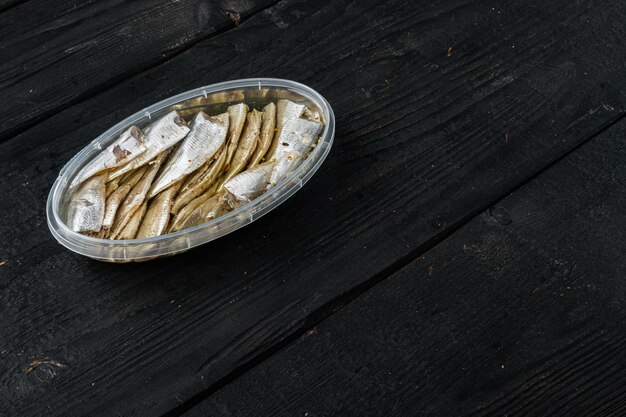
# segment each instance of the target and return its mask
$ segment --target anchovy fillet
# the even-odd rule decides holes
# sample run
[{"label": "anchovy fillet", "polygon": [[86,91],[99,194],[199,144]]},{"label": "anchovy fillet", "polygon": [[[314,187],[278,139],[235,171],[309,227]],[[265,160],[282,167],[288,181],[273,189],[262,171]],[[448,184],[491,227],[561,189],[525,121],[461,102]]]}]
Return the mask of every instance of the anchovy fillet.
[{"label": "anchovy fillet", "polygon": [[144,201],[140,206],[133,214],[126,225],[116,238],[120,240],[134,239],[137,233],[139,227],[146,212],[147,205]]},{"label": "anchovy fillet", "polygon": [[262,119],[262,113],[255,110],[247,114],[245,128],[240,138],[238,146],[232,160],[228,171],[222,181],[224,183],[239,173],[244,169],[254,150],[258,142],[260,134]]},{"label": "anchovy fillet", "polygon": [[205,222],[208,220],[207,217],[217,206],[223,203],[224,199],[224,194],[220,193],[213,196],[198,205],[182,222],[179,229],[185,229]]},{"label": "anchovy fillet", "polygon": [[259,164],[266,155],[274,137],[274,132],[276,124],[276,106],[274,103],[270,103],[263,108],[262,121],[262,125],[258,144],[250,161],[248,168],[252,168]]},{"label": "anchovy fillet", "polygon": [[306,109],[306,106],[301,104],[297,104],[289,100],[278,100],[276,107],[276,131],[270,148],[267,154],[266,160],[269,160],[273,158],[279,143],[278,140],[285,125],[289,120],[300,118]]},{"label": "anchovy fillet", "polygon": [[261,194],[265,190],[275,163],[271,161],[260,165],[250,170],[247,170],[234,177],[224,184],[224,188],[228,191],[229,202],[236,203],[248,202]]},{"label": "anchovy fillet", "polygon": [[130,184],[125,184],[118,188],[106,199],[105,212],[101,233],[101,237],[105,238],[108,237],[111,228],[114,222],[115,216],[119,207],[131,189],[132,188]]},{"label": "anchovy fillet", "polygon": [[71,183],[69,188],[74,188],[88,178],[108,170],[119,167],[127,163],[146,151],[147,149],[144,138],[144,134],[137,126],[132,126],[121,134],[117,140],[100,153],[92,160],[80,170]]},{"label": "anchovy fillet", "polygon": [[172,213],[177,213],[193,200],[209,190],[217,178],[224,168],[227,155],[226,149],[224,148],[217,160],[215,160],[204,176],[198,179],[194,182],[189,183],[183,187],[180,192],[176,197],[172,209]]},{"label": "anchovy fillet", "polygon": [[228,107],[229,121],[228,141],[226,163],[230,162],[237,147],[242,130],[246,119],[246,115],[248,111],[248,106],[242,103]]},{"label": "anchovy fillet", "polygon": [[85,233],[96,233],[100,231],[104,217],[105,203],[105,181],[106,175],[97,175],[83,182],[81,186],[74,192],[70,199],[68,210],[68,225],[73,231]]},{"label": "anchovy fillet", "polygon": [[171,147],[181,140],[186,136],[190,129],[176,111],[172,111],[162,117],[156,121],[145,130],[145,136],[144,143],[147,149],[143,154],[117,169],[109,175],[109,179],[113,179],[122,175],[149,162],[162,152]]},{"label": "anchovy fillet", "polygon": [[310,149],[315,143],[323,127],[320,123],[303,119],[292,119],[287,122],[283,128],[277,140],[278,146],[273,156],[277,160],[284,154],[292,151],[296,151],[306,155]]},{"label": "anchovy fillet", "polygon": [[205,112],[199,112],[194,119],[192,128],[180,145],[174,152],[163,168],[162,172],[156,180],[148,196],[151,198],[177,181],[199,168],[207,161],[221,148],[225,141],[229,123],[229,114],[225,113],[215,117],[209,117]]},{"label": "anchovy fillet", "polygon": [[141,179],[131,190],[118,210],[114,224],[113,224],[110,237],[114,239],[118,237],[135,212],[145,200],[148,191],[161,165],[171,151],[165,151],[158,156],[149,164],[148,169]]},{"label": "anchovy fillet", "polygon": [[291,151],[284,154],[276,161],[270,177],[269,182],[266,188],[268,189],[274,186],[283,179],[299,165],[302,159],[302,154],[297,151]]},{"label": "anchovy fillet", "polygon": [[211,198],[213,194],[208,192],[199,196],[192,200],[179,211],[176,214],[172,221],[169,229],[169,233],[175,232],[182,229],[185,221],[188,217],[197,207]]},{"label": "anchovy fillet", "polygon": [[172,202],[173,198],[181,184],[178,181],[157,195],[152,201],[149,206],[137,233],[137,238],[142,238],[158,236],[162,234],[166,231],[169,221]]}]

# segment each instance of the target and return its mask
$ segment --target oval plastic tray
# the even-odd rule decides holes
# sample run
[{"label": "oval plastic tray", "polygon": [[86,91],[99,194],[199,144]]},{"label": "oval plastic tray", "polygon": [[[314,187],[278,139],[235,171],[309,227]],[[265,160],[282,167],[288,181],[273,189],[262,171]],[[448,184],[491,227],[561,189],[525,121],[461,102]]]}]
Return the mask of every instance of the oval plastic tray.
[{"label": "oval plastic tray", "polygon": [[[152,105],[123,120],[100,135],[73,157],[61,170],[49,194],[47,202],[47,219],[51,233],[62,245],[75,252],[99,260],[113,262],[143,261],[179,253],[221,237],[246,225],[266,214],[286,200],[304,185],[318,169],[328,154],[334,138],[335,122],[331,107],[319,93],[305,85],[288,80],[265,78],[252,78],[225,82],[202,87],[179,94]],[[213,114],[225,111],[230,104],[244,102],[252,108],[258,108],[266,103],[284,98],[304,104],[321,114],[324,128],[319,141],[307,158],[295,171],[267,192],[249,203],[227,214],[200,225],[173,233],[151,238],[124,240],[112,240],[89,237],[73,231],[65,224],[66,202],[65,194],[71,180],[85,164],[112,142],[132,124],[143,128],[156,118],[174,109],[178,111],[187,119],[201,109]]]}]

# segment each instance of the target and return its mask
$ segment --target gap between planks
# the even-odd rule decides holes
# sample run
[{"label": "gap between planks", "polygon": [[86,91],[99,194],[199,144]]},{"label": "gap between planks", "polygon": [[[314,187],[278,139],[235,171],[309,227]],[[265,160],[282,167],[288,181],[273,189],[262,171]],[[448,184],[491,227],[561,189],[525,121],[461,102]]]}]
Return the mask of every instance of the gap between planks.
[{"label": "gap between planks", "polygon": [[9,0],[4,4],[0,4],[0,13],[10,10],[14,8],[30,1],[31,0],[14,0],[16,1]]},{"label": "gap between planks", "polygon": [[204,390],[184,401],[180,405],[164,414],[160,417],[179,417],[203,401],[267,359],[296,341],[313,328],[366,292],[393,275],[450,237],[461,228],[489,208],[497,204],[535,179],[567,157],[621,121],[626,118],[626,111],[614,117],[569,150],[558,156],[544,166],[522,180],[510,189],[502,193],[471,212],[435,236],[421,244],[412,251],[383,269],[347,293],[333,299],[312,312],[298,329],[282,340],[238,367],[228,374]]}]

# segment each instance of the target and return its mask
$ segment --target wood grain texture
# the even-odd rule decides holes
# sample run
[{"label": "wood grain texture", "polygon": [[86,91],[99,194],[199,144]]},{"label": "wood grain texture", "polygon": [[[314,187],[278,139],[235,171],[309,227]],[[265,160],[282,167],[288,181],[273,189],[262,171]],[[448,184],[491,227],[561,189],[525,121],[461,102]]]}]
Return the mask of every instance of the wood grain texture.
[{"label": "wood grain texture", "polygon": [[[53,0],[27,2],[0,14],[0,95],[3,99],[3,105],[0,109],[0,141],[8,138],[58,111],[114,84],[131,75],[142,71],[173,57],[201,40],[234,26],[252,14],[276,1],[267,0],[255,1],[156,0],[133,2],[118,0],[87,0],[82,2]],[[176,78],[184,77],[184,70]]]},{"label": "wood grain texture", "polygon": [[626,121],[621,122],[545,172],[526,186],[479,215],[451,237],[314,328],[307,331],[301,339],[247,373],[193,409],[184,417],[207,416],[546,416],[622,416],[626,414],[626,222]]},{"label": "wood grain texture", "polygon": [[[49,415],[157,415],[209,392],[222,380],[339,307],[333,301],[382,280],[391,266],[415,256],[541,169],[623,114],[625,51],[615,47],[625,37],[621,18],[626,6],[606,3],[533,2],[522,5],[512,2],[447,0],[416,5],[381,1],[364,2],[332,1],[323,6],[303,1],[285,1],[250,18],[247,22],[59,113],[0,146],[0,208],[0,254],[6,262],[0,267],[0,352],[4,352],[0,372],[0,409],[10,414],[37,415],[44,408]],[[98,263],[76,256],[59,246],[47,232],[44,207],[48,191],[63,164],[100,132],[126,116],[172,94],[213,82],[259,75],[283,77],[304,82],[319,90],[332,103],[337,119],[336,144],[324,165],[306,187],[272,214],[235,233],[183,255],[146,264],[116,265]]]},{"label": "wood grain texture", "polygon": [[2,12],[14,7],[28,0],[0,0],[0,12]]}]

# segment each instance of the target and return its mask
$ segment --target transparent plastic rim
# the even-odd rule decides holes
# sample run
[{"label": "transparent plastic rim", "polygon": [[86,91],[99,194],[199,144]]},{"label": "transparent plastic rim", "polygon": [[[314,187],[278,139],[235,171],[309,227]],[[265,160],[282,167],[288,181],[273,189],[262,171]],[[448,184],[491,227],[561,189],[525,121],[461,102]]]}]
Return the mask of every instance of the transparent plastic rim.
[{"label": "transparent plastic rim", "polygon": [[[251,221],[236,221],[233,226],[242,223],[238,228],[227,227],[214,235],[193,243],[187,239],[189,249],[216,239],[227,234],[256,220],[279,205],[301,188],[319,168],[327,156],[334,140],[335,122],[333,111],[326,99],[313,89],[303,84],[289,80],[269,78],[250,78],[223,82],[201,87],[181,93],[158,102],[124,119],[101,134],[79,152],[62,168],[49,193],[46,208],[48,225],[52,234],[62,245],[79,254],[99,259],[129,261],[137,259],[157,257],[179,252],[179,249],[168,250],[168,246],[156,246],[154,251],[146,251],[145,256],[128,258],[111,253],[107,256],[102,256],[102,248],[117,249],[133,246],[174,240],[197,234],[200,230],[211,229],[237,218],[251,209],[260,206],[265,202],[274,199],[278,201],[245,216]],[[115,132],[134,123],[146,114],[155,112],[173,104],[196,97],[226,90],[251,87],[266,88],[283,88],[303,96],[318,105],[325,116],[326,122],[317,146],[297,169],[271,189],[249,203],[211,221],[166,235],[141,239],[113,240],[91,237],[75,232],[67,226],[61,218],[57,208],[62,197],[61,189],[68,180],[65,175],[71,165],[77,165],[93,148],[102,149],[102,139],[110,138]],[[281,199],[281,193],[287,194]]]}]

